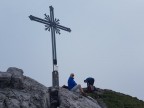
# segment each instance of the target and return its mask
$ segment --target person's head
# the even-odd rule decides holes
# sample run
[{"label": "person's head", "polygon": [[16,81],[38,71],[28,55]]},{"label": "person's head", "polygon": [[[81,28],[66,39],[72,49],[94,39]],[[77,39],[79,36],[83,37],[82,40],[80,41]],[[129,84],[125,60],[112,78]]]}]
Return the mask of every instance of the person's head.
[{"label": "person's head", "polygon": [[72,73],[71,72],[70,77],[74,78],[74,73]]},{"label": "person's head", "polygon": [[84,83],[87,83],[87,80],[84,80]]}]

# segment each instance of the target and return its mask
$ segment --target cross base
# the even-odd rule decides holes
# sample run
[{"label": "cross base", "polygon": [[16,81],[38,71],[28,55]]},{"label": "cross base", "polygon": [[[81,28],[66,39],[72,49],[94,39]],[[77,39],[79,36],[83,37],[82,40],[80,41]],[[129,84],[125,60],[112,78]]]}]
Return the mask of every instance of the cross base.
[{"label": "cross base", "polygon": [[50,108],[56,108],[60,106],[59,94],[58,89],[56,89],[52,87],[50,88],[49,88],[50,102]]},{"label": "cross base", "polygon": [[53,71],[52,74],[52,84],[54,88],[59,88],[59,76],[58,71]]}]

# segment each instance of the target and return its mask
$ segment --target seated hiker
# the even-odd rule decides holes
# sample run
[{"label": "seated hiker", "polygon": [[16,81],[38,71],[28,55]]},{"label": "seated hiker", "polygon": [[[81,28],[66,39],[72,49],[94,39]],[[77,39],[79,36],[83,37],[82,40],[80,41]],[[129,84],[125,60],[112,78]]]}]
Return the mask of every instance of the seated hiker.
[{"label": "seated hiker", "polygon": [[69,78],[68,81],[68,88],[70,91],[74,91],[74,92],[78,90],[83,94],[85,94],[82,88],[81,89],[81,85],[76,83],[74,80],[74,73],[71,73]]},{"label": "seated hiker", "polygon": [[86,83],[87,83],[87,92],[91,92],[95,91],[94,80],[95,82],[94,78],[90,77],[89,77],[83,81]]}]

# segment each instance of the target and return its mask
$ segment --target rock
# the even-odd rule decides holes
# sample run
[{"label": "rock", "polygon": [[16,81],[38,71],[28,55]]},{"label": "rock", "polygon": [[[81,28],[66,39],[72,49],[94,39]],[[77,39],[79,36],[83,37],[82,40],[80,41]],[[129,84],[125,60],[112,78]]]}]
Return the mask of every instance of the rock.
[{"label": "rock", "polygon": [[102,108],[98,105],[97,101],[89,97],[85,97],[79,94],[80,93],[75,93],[63,88],[60,88],[59,91],[60,96],[61,104],[60,108]]},{"label": "rock", "polygon": [[10,73],[0,72],[0,88],[10,87],[8,86],[10,86],[11,78],[12,75]]},{"label": "rock", "polygon": [[[11,68],[8,69],[7,72],[0,72],[0,108],[50,108],[50,102],[48,88],[36,81],[35,80],[23,75],[23,71],[20,69],[11,67]],[[75,93],[63,88],[59,88],[60,107],[58,108],[101,108],[98,104],[96,100],[92,99],[93,98],[84,97],[78,93]]]},{"label": "rock", "polygon": [[14,68],[10,67],[9,69],[8,67],[7,73],[10,73],[12,75],[11,78],[11,87],[14,88],[19,89],[23,89],[23,70],[16,68]]},{"label": "rock", "polygon": [[15,68],[10,68],[6,71],[8,72],[0,72],[0,108],[49,108],[49,95],[47,87],[30,78],[23,75],[23,71],[21,69]]}]

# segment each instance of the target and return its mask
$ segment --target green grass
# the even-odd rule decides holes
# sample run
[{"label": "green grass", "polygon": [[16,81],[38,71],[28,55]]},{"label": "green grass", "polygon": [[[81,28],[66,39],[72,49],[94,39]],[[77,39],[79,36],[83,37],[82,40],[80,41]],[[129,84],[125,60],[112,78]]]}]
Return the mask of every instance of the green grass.
[{"label": "green grass", "polygon": [[88,93],[88,95],[95,99],[99,102],[99,100],[101,100],[105,103],[108,108],[144,108],[144,102],[134,97],[131,97],[131,96],[120,93],[115,92],[110,90],[103,90],[101,94],[100,90],[99,92],[92,93]]}]

